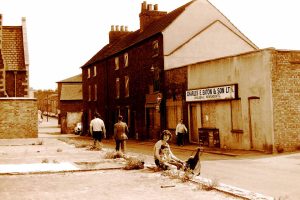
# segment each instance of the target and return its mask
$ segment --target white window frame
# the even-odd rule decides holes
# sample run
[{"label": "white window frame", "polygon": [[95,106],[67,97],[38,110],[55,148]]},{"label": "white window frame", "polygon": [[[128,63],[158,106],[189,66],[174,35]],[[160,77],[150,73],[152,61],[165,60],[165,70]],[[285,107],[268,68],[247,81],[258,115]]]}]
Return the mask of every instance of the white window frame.
[{"label": "white window frame", "polygon": [[89,67],[88,70],[87,78],[90,78],[91,74],[91,71]]},{"label": "white window frame", "polygon": [[130,82],[129,76],[125,76],[124,79],[125,79],[124,83],[125,81],[125,88],[124,86],[125,90],[125,97],[129,97],[130,94],[129,89],[130,89],[129,86],[129,80]]},{"label": "white window frame", "polygon": [[97,76],[97,69],[95,65],[94,68],[94,74],[93,75],[94,77]]},{"label": "white window frame", "polygon": [[119,57],[115,57],[114,61],[115,65],[115,70],[119,70]]},{"label": "white window frame", "polygon": [[125,53],[124,56],[124,67],[128,67],[128,63],[129,61],[128,58],[129,60],[128,53]]}]

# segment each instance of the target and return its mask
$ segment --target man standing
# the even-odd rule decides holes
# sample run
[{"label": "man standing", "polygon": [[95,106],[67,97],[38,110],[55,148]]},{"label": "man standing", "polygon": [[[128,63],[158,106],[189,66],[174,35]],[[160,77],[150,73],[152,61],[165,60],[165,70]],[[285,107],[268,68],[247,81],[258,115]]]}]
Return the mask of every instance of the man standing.
[{"label": "man standing", "polygon": [[187,129],[185,125],[183,123],[183,119],[181,119],[178,123],[176,127],[176,131],[175,133],[177,137],[177,145],[179,146],[183,146],[184,144],[184,134],[187,133]]},{"label": "man standing", "polygon": [[103,138],[106,138],[106,132],[105,125],[102,119],[100,119],[100,115],[97,113],[94,114],[94,118],[90,123],[90,131],[94,140],[94,148],[98,147],[97,146],[97,141],[99,144],[101,148],[102,144],[101,142]]},{"label": "man standing", "polygon": [[128,139],[127,135],[129,131],[126,123],[122,121],[123,119],[124,118],[120,115],[118,118],[118,122],[114,124],[114,136],[116,144],[116,151],[119,151],[120,149],[120,144],[121,146],[121,150],[124,154],[125,153],[126,147],[126,140]]}]

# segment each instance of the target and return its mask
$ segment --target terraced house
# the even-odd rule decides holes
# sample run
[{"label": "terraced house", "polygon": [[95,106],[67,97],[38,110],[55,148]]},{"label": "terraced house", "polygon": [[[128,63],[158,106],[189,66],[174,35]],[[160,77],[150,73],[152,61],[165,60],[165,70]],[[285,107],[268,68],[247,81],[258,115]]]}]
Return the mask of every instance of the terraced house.
[{"label": "terraced house", "polygon": [[109,35],[109,43],[97,53],[82,67],[83,89],[83,125],[84,131],[88,131],[88,125],[95,111],[100,113],[106,124],[109,137],[112,133],[112,128],[117,119],[117,115],[122,114],[130,129],[129,138],[146,139],[158,139],[160,130],[165,128],[174,129],[178,120],[183,117],[187,121],[187,106],[185,102],[185,92],[187,88],[187,65],[198,62],[225,56],[237,54],[259,49],[245,36],[216,8],[208,0],[194,0],[170,12],[158,11],[158,5],[148,4],[144,1],[141,5],[141,11],[139,15],[140,23],[140,29],[130,32],[126,26],[112,26]]},{"label": "terraced house", "polygon": [[29,86],[29,77],[28,79],[29,71],[29,65],[27,44],[26,19],[22,18],[22,26],[2,26],[2,16],[0,13],[0,97],[24,97],[28,96]]}]

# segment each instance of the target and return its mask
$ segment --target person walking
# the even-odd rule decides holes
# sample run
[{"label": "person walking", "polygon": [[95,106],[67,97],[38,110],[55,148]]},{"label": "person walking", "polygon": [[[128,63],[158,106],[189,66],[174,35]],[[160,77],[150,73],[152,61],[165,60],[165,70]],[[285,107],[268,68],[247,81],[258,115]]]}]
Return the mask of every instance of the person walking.
[{"label": "person walking", "polygon": [[155,143],[154,148],[154,160],[157,167],[163,170],[167,170],[172,168],[172,164],[174,167],[175,165],[177,169],[181,169],[184,168],[184,162],[176,157],[172,152],[168,143],[168,142],[171,138],[171,132],[168,130],[164,130],[161,135],[161,139]]},{"label": "person walking", "polygon": [[126,123],[122,121],[123,119],[122,115],[118,116],[118,122],[114,124],[114,137],[116,144],[116,151],[119,151],[121,145],[121,150],[124,154],[126,150],[126,140],[128,139],[127,135],[129,132],[128,127]]},{"label": "person walking", "polygon": [[184,136],[186,132],[187,134],[187,129],[185,125],[183,123],[183,119],[180,119],[180,120],[177,125],[176,127],[176,131],[175,133],[177,137],[177,145],[179,146],[183,146],[184,144]]},{"label": "person walking", "polygon": [[102,145],[102,139],[105,138],[106,138],[106,131],[104,121],[99,117],[101,117],[100,114],[96,113],[94,114],[94,118],[90,123],[90,133],[91,133],[94,140],[94,148],[97,148],[97,143],[99,143],[99,146],[101,149]]}]

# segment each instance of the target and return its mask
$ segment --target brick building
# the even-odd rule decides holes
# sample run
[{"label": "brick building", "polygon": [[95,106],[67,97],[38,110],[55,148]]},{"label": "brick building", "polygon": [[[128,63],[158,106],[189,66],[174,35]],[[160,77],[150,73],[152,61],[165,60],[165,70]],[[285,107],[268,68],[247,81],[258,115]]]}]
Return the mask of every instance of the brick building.
[{"label": "brick building", "polygon": [[193,64],[187,67],[188,81],[188,89],[186,99],[188,103],[190,135],[190,141],[198,143],[201,138],[204,145],[224,148],[239,149],[251,149],[269,152],[292,151],[300,148],[300,111],[299,107],[300,103],[300,51],[277,50],[270,48],[212,60]]},{"label": "brick building", "polygon": [[22,18],[22,26],[2,26],[2,16],[0,13],[0,97],[27,97],[29,90],[29,65],[27,44],[26,19]]},{"label": "brick building", "polygon": [[187,111],[184,100],[184,93],[187,88],[187,70],[185,66],[189,64],[225,56],[256,50],[256,46],[246,37],[224,16],[212,4],[205,0],[194,0],[180,7],[169,13],[158,10],[158,5],[148,4],[144,1],[141,5],[140,20],[140,29],[130,33],[125,26],[112,26],[109,35],[109,43],[104,47],[82,67],[83,89],[83,125],[84,131],[88,131],[88,125],[93,113],[98,110],[106,124],[109,137],[112,132],[112,128],[119,114],[123,115],[130,128],[129,138],[157,139],[161,130],[165,128],[174,129],[179,118],[187,117]]},{"label": "brick building", "polygon": [[58,86],[58,107],[59,111],[58,120],[60,125],[61,123],[61,133],[73,133],[74,131],[74,127],[77,125],[75,124],[82,121],[82,106],[83,108],[82,101],[82,75],[80,74],[57,82]]}]

